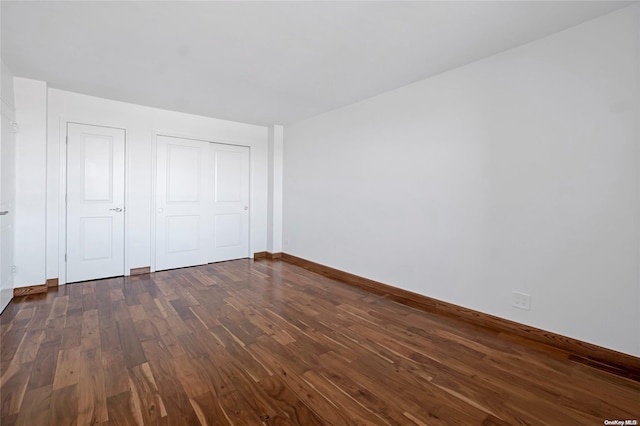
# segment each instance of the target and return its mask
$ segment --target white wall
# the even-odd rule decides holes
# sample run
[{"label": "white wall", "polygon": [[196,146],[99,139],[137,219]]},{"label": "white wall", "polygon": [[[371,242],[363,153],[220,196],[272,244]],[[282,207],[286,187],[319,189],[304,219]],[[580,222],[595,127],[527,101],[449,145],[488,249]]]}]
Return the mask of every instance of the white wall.
[{"label": "white wall", "polygon": [[269,228],[267,240],[267,251],[274,253],[282,252],[282,211],[283,181],[283,154],[284,138],[282,125],[274,125],[269,128],[269,173],[268,184],[269,188],[268,211],[268,216]]},{"label": "white wall", "polygon": [[[640,8],[633,6],[543,39],[359,103],[285,127],[284,168],[284,252],[442,300],[635,355],[640,357],[639,196]],[[512,289],[531,294],[531,311],[512,308]]]},{"label": "white wall", "polygon": [[[64,271],[59,264],[60,256],[64,248],[64,212],[61,201],[63,196],[61,158],[67,121],[124,128],[126,132],[127,179],[126,254],[125,270],[151,265],[151,243],[152,229],[151,224],[152,190],[152,143],[155,132],[177,136],[249,146],[251,150],[251,204],[250,253],[266,250],[267,222],[267,196],[268,128],[163,110],[88,96],[50,88],[48,102],[47,188],[46,192],[47,214],[47,278],[57,277],[64,281]],[[40,196],[45,197],[44,188],[40,188]]]},{"label": "white wall", "polygon": [[0,98],[9,106],[13,108],[15,107],[14,94],[13,80],[14,76],[2,60],[0,58]]},{"label": "white wall", "polygon": [[47,83],[40,81],[15,77],[14,82],[16,118],[19,128],[16,138],[16,201],[14,257],[14,263],[17,267],[14,282],[15,287],[44,284],[46,279],[45,261],[46,245],[45,236],[46,212],[45,197],[47,160],[46,156],[47,114]]}]

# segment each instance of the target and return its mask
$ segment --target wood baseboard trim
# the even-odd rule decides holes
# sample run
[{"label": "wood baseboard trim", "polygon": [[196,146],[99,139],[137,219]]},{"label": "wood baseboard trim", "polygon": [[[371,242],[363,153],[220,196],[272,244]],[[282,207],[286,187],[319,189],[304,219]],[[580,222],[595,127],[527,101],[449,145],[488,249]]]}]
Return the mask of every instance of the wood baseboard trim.
[{"label": "wood baseboard trim", "polygon": [[598,368],[629,378],[640,381],[640,358],[576,339],[543,330],[432,298],[385,284],[288,254],[282,252],[280,260],[296,265],[325,276],[385,297],[405,305],[425,311],[460,320],[487,328],[507,336],[514,336],[525,340],[544,344],[567,353],[572,361]]},{"label": "wood baseboard trim", "polygon": [[258,252],[254,253],[254,260],[264,259],[273,260],[281,259],[281,258],[283,254],[282,252],[270,253],[272,252],[262,251],[263,252]]},{"label": "wood baseboard trim", "polygon": [[138,275],[149,274],[150,272],[150,266],[148,266],[146,267],[131,268],[130,271],[130,275],[133,276]]},{"label": "wood baseboard trim", "polygon": [[53,279],[48,279],[46,280],[46,284],[47,288],[54,288],[59,286],[59,279],[57,278],[51,278]]},{"label": "wood baseboard trim", "polygon": [[39,285],[35,285],[31,286],[19,287],[13,289],[13,297],[27,296],[33,294],[46,293],[48,288],[46,283]]}]

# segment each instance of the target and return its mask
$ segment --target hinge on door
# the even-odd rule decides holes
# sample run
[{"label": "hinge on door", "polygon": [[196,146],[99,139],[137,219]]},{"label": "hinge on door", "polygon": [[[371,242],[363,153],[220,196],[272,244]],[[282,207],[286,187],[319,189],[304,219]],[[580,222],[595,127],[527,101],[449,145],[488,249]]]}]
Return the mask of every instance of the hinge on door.
[{"label": "hinge on door", "polygon": [[19,129],[19,126],[17,122],[12,122],[12,132],[14,133],[18,133]]},{"label": "hinge on door", "polygon": [[67,255],[65,252],[65,263],[67,260]]}]

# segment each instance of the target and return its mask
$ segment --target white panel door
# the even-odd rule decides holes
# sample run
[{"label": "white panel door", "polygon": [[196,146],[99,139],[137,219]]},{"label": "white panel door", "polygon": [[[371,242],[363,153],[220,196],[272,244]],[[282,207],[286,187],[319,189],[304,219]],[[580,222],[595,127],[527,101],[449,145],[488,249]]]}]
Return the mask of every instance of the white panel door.
[{"label": "white panel door", "polygon": [[248,147],[219,144],[211,144],[213,160],[214,178],[213,196],[214,200],[213,216],[214,220],[214,237],[210,262],[215,262],[249,257],[249,168],[250,160]]},{"label": "white panel door", "polygon": [[12,129],[12,122],[15,113],[2,101],[1,121],[0,158],[0,312],[5,308],[12,298],[13,286],[13,277],[14,229],[13,225],[15,214],[15,141]]},{"label": "white panel door", "polygon": [[162,136],[157,136],[156,219],[156,270],[161,270],[205,264],[208,262],[208,243],[212,238],[212,221],[210,220],[212,171],[210,165],[210,151],[209,142]]},{"label": "white panel door", "polygon": [[125,167],[125,133],[123,129],[69,123],[67,129],[67,260],[66,268],[67,282],[73,282],[124,275]]}]

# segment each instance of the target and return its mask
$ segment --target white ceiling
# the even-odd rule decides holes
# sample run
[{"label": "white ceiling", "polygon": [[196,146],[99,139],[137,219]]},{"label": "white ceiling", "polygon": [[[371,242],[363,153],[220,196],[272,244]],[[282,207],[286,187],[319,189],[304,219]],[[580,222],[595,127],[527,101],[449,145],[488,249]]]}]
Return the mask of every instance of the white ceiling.
[{"label": "white ceiling", "polygon": [[49,82],[51,87],[117,100],[213,117],[265,125],[276,123],[285,124],[328,111],[425,78],[553,33],[625,6],[633,2],[590,1],[350,2],[188,2],[182,1],[36,2],[3,0],[1,4],[2,24],[2,58],[15,75]]}]

